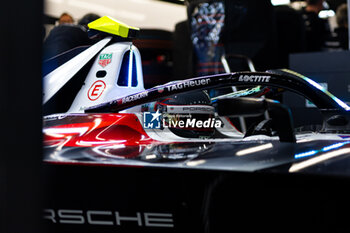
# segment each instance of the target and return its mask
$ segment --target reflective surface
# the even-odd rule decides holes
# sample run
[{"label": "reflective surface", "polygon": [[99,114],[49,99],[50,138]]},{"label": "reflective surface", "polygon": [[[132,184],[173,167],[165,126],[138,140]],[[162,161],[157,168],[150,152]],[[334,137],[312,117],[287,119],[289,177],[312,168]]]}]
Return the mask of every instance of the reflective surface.
[{"label": "reflective surface", "polygon": [[323,134],[310,133],[297,135],[297,143],[281,143],[278,138],[259,135],[238,139],[208,139],[181,141],[153,140],[144,130],[137,115],[131,114],[72,114],[70,115],[62,115],[50,116],[45,119],[44,129],[45,161],[52,163],[64,163],[90,165],[133,166],[166,167],[193,169],[223,170],[234,171],[258,171],[292,173],[299,172],[317,174],[329,174],[345,176],[350,176],[350,142],[347,135]]}]

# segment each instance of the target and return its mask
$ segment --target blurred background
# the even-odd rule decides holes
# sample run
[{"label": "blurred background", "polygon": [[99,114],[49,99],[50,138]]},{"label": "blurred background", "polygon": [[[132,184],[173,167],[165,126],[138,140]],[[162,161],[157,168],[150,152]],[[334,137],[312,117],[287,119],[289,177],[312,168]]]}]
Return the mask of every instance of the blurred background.
[{"label": "blurred background", "polygon": [[[184,0],[109,0],[102,1],[94,0],[45,0],[44,12],[46,16],[52,17],[57,20],[63,12],[67,12],[71,14],[75,20],[77,20],[87,13],[93,11],[98,14],[103,15],[108,15],[134,26],[142,28],[155,28],[173,31],[176,23],[187,18],[185,2]],[[346,2],[346,0],[328,0],[327,2],[331,11],[330,16],[334,19],[336,9],[341,4]],[[290,4],[295,6],[305,4],[305,1],[281,0],[271,0],[272,5]]]},{"label": "blurred background", "polygon": [[[311,0],[298,1],[288,0],[253,0],[245,1],[241,0],[231,1],[225,0],[226,15],[223,32],[218,43],[224,45],[226,54],[230,53],[245,55],[252,59],[258,69],[263,70],[274,68],[289,68],[289,55],[292,53],[343,50],[348,49],[348,43],[343,46],[337,44],[334,33],[338,26],[336,14],[338,7],[342,4],[346,4],[346,0],[329,0],[325,1]],[[169,81],[169,79],[181,79],[200,75],[224,72],[222,67],[205,67],[211,72],[203,72],[203,67],[198,68],[198,63],[203,54],[199,55],[195,50],[192,40],[195,32],[192,24],[194,9],[202,2],[219,2],[221,1],[175,0],[107,0],[103,1],[91,0],[44,0],[44,39],[48,36],[52,28],[60,24],[60,18],[64,12],[71,17],[71,23],[77,24],[86,14],[93,13],[100,16],[107,15],[133,26],[141,28],[141,43],[135,42],[140,49],[143,56],[146,86],[156,84],[155,80]],[[309,23],[314,24],[313,15],[309,16],[303,9],[307,9],[307,1],[313,4],[319,2],[324,7],[316,10],[318,15],[325,23],[327,35],[321,35],[328,38],[316,41],[323,44],[316,46],[307,41],[308,30],[313,30]],[[246,70],[245,66],[236,61],[229,61],[232,71]],[[316,28],[312,40],[319,36],[320,30]],[[242,45],[242,41],[255,42]],[[251,39],[254,35],[260,39]],[[164,77],[160,77],[159,73],[163,73]],[[151,66],[157,64],[162,66]]]},{"label": "blurred background", "polygon": [[[325,87],[346,102],[350,102],[350,65],[347,0],[306,0],[302,1],[284,0],[127,0],[107,0],[103,1],[91,0],[44,0],[44,25],[43,30],[44,52],[52,45],[57,46],[61,39],[60,35],[51,35],[53,30],[61,25],[84,25],[83,20],[86,15],[93,14],[97,17],[107,15],[127,24],[141,29],[139,37],[133,41],[140,51],[142,59],[142,65],[145,89],[175,80],[180,80],[193,77],[230,72],[253,70],[262,71],[273,69],[287,68],[308,76]],[[319,122],[323,121],[312,104],[303,98],[286,92],[277,99],[291,107],[297,125],[308,124],[310,120]],[[44,56],[44,60],[50,58],[58,53]],[[299,112],[309,117],[298,118]],[[73,33],[67,31],[66,36],[72,38]],[[226,59],[228,66],[224,66],[222,56]],[[249,66],[248,59],[252,61],[253,67]],[[84,45],[90,42],[85,42],[78,45]],[[71,44],[69,48],[75,47]]]}]

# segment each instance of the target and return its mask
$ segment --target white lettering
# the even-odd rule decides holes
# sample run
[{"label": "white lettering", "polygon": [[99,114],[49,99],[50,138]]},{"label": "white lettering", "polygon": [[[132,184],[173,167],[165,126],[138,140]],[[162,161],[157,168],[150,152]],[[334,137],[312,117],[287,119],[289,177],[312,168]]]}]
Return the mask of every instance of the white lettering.
[{"label": "white lettering", "polygon": [[185,124],[185,122],[183,121],[179,121],[178,123],[179,127],[183,128]]},{"label": "white lettering", "polygon": [[215,121],[215,128],[219,128],[222,127],[222,122],[218,120],[219,121]]},{"label": "white lettering", "polygon": [[121,221],[136,221],[138,224],[138,226],[142,226],[142,222],[141,215],[138,211],[136,214],[136,217],[121,217],[119,214],[119,212],[115,212],[116,222],[117,225],[121,225]]},{"label": "white lettering", "polygon": [[194,128],[195,126],[196,119],[187,119],[186,126],[186,128],[190,127]]},{"label": "white lettering", "polygon": [[60,219],[59,223],[72,224],[84,224],[85,222],[85,220],[83,216],[82,215],[83,211],[81,210],[67,210],[61,209],[63,210],[58,210],[58,215]]},{"label": "white lettering", "polygon": [[[75,224],[106,225],[110,225],[121,226],[126,225],[125,222],[134,222],[134,225],[141,227],[174,227],[173,214],[169,213],[146,213],[136,212],[136,216],[121,216],[118,211],[104,211],[88,210],[85,212],[82,210],[77,210],[61,209],[57,210],[57,217],[55,209],[44,209],[44,214],[43,218],[48,220],[53,223],[70,224]],[[114,213],[115,223],[113,220],[113,212]],[[86,223],[84,215],[86,217]]]},{"label": "white lettering", "polygon": [[270,80],[271,76],[267,76],[251,75],[240,75],[238,79],[238,81],[243,82],[270,82]]},{"label": "white lettering", "polygon": [[172,214],[151,213],[144,213],[145,222],[145,226],[152,227],[174,227],[172,216]]},{"label": "white lettering", "polygon": [[192,87],[206,85],[210,83],[210,78],[205,79],[195,80],[190,80],[174,84],[167,86],[168,91],[172,91],[189,87]]},{"label": "white lettering", "polygon": [[[169,127],[173,127],[176,128],[176,127],[178,123],[178,121],[169,119]],[[174,126],[172,126],[172,125],[173,125]]]},{"label": "white lettering", "polygon": [[212,119],[210,117],[209,119],[203,122],[203,127],[206,128],[210,128],[210,124]]},{"label": "white lettering", "polygon": [[167,122],[163,117],[163,125],[164,127],[173,128],[179,127],[180,128],[213,128],[222,127],[222,123],[221,121],[214,118],[209,118],[206,120],[198,120],[194,118],[188,118],[185,120],[178,120],[175,118],[173,118],[169,117]]},{"label": "white lettering", "polygon": [[137,94],[129,96],[122,98],[122,104],[134,101],[148,96],[148,92],[147,91],[145,92],[137,93]]},{"label": "white lettering", "polygon": [[112,212],[110,211],[87,211],[87,220],[89,224],[94,225],[113,225],[113,222],[111,221],[97,221],[92,219],[92,216],[95,215],[112,215]]},{"label": "white lettering", "polygon": [[45,219],[51,220],[53,223],[56,223],[55,217],[55,213],[54,210],[50,209],[46,209],[43,211],[47,213],[51,215],[45,215],[44,218]]}]

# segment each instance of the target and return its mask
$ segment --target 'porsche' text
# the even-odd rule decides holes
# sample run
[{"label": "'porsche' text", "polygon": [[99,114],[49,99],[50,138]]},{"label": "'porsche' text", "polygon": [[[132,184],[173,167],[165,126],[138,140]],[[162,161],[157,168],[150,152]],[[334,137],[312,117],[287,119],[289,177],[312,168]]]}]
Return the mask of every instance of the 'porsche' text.
[{"label": "'porsche' text", "polygon": [[130,215],[122,215],[119,211],[101,210],[90,210],[64,209],[60,209],[56,210],[52,209],[44,209],[44,218],[52,223],[57,224],[77,224],[100,225],[121,226],[134,224],[130,226],[147,227],[154,227],[173,228],[174,224],[173,215],[170,213],[165,213],[137,212]]}]

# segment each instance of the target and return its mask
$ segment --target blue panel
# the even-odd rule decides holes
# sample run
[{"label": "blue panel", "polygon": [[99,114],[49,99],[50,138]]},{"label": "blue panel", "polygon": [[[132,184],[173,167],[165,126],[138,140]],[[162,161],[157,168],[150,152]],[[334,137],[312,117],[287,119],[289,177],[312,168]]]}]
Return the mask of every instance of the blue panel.
[{"label": "blue panel", "polygon": [[132,87],[136,87],[138,84],[137,77],[136,58],[134,54],[133,53],[133,58],[134,59],[130,60],[130,51],[127,51],[124,55],[121,65],[121,67],[117,83],[119,87],[120,86],[124,86],[127,87],[129,82],[129,78],[131,78],[131,85]]},{"label": "blue panel", "polygon": [[136,87],[138,85],[137,74],[137,69],[136,58],[134,54],[133,55],[132,70],[132,87]]}]

